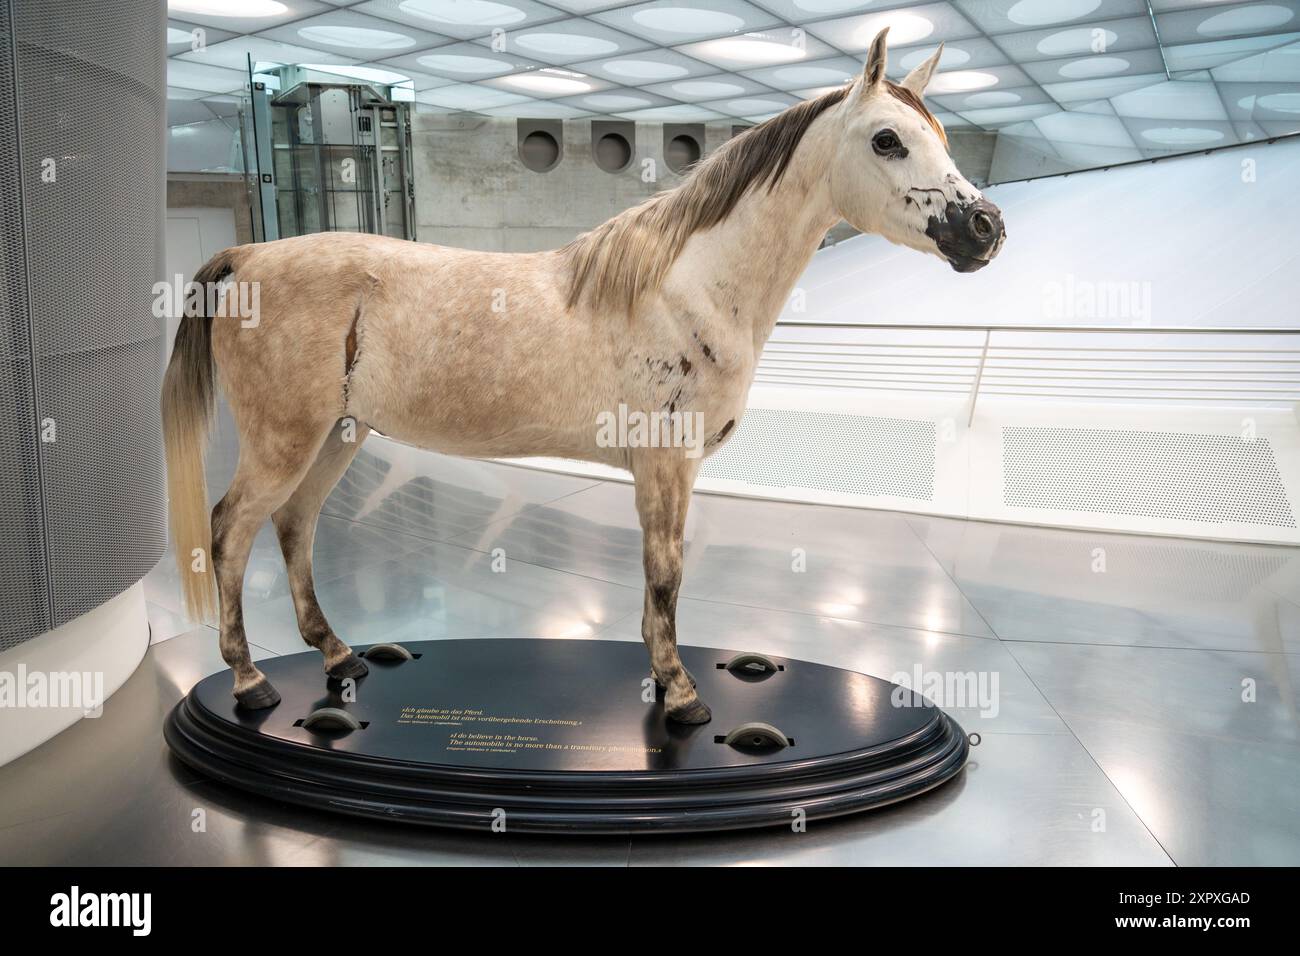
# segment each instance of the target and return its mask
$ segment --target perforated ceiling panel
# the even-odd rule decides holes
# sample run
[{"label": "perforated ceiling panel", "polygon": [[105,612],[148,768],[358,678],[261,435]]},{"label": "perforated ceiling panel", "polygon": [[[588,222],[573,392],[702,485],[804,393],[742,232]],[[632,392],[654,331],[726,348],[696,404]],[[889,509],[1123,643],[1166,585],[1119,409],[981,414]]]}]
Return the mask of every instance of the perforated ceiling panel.
[{"label": "perforated ceiling panel", "polygon": [[730,480],[771,488],[803,488],[868,496],[891,496],[929,501],[934,495],[936,423],[925,420],[880,418],[796,410],[749,409],[732,439],[702,465],[700,476]]},{"label": "perforated ceiling panel", "polygon": [[1170,519],[1209,524],[1229,523],[1295,528],[1295,518],[1270,445],[1266,439],[1245,440],[1237,435],[1158,432],[1085,428],[1012,426],[1003,428],[1004,502],[1007,506]]},{"label": "perforated ceiling panel", "polygon": [[165,114],[164,7],[158,0],[119,0],[109,5],[55,0],[0,0],[5,29],[0,32],[0,109],[8,135],[0,138],[0,170],[7,187],[0,195],[4,252],[0,291],[0,395],[6,420],[0,510],[5,546],[1,648],[13,645],[93,609],[139,580],[156,562],[164,547],[165,515],[158,395],[163,327],[152,312],[153,286],[161,277],[164,182],[163,127]]}]

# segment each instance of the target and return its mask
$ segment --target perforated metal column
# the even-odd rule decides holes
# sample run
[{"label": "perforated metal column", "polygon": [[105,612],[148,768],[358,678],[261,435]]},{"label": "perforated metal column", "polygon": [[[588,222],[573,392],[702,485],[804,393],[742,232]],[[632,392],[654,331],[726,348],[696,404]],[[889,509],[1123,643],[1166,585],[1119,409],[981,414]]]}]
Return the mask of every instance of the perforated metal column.
[{"label": "perforated metal column", "polygon": [[5,613],[0,618],[0,649],[10,647],[94,608],[140,579],[157,560],[164,548],[165,508],[158,401],[163,329],[151,308],[154,283],[162,278],[165,82],[163,0],[123,0],[95,5],[71,0],[0,0],[0,181],[12,185],[0,192],[0,234],[5,248],[0,270],[0,505],[0,587]]}]

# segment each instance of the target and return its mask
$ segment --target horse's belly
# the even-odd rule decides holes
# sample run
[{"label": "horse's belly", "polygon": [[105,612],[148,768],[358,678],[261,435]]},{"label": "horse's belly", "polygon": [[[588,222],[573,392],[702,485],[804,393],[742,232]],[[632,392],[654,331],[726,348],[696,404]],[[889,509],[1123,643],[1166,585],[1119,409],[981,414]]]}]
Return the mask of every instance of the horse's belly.
[{"label": "horse's belly", "polygon": [[[556,381],[553,373],[526,367],[532,363],[418,363],[404,357],[370,355],[359,361],[349,384],[347,411],[381,433],[401,441],[440,452],[469,457],[563,457],[603,461],[608,457],[596,444],[596,412],[588,406],[604,404],[582,388],[575,389],[571,372],[568,381]],[[554,369],[572,368],[557,362]]]}]

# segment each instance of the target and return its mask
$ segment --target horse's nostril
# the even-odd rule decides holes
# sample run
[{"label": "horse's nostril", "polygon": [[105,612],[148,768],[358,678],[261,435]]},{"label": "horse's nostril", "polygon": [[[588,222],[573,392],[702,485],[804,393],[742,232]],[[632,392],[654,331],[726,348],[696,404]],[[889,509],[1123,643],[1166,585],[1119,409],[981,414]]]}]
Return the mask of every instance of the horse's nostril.
[{"label": "horse's nostril", "polygon": [[970,221],[972,230],[975,236],[982,240],[992,237],[995,231],[995,226],[990,216],[983,212],[977,212],[972,216]]}]

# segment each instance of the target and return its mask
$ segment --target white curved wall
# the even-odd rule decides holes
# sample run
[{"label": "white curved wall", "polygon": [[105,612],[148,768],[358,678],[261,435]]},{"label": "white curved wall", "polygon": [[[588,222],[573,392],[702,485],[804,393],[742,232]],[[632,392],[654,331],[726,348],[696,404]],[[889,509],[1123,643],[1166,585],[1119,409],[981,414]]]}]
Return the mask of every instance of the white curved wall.
[{"label": "white curved wall", "polygon": [[149,626],[142,582],[137,583],[99,607],[47,633],[34,637],[0,654],[0,766],[37,747],[84,717],[97,717],[105,701],[123,685],[143,659],[149,645]]},{"label": "white curved wall", "polygon": [[[793,321],[1003,325],[1060,324],[1295,327],[1300,319],[1300,247],[1296,237],[1300,214],[1300,139],[1119,168],[989,187],[985,195],[1003,209],[1008,237],[999,259],[978,273],[960,276],[939,260],[870,236],[857,237],[818,253],[799,282],[806,302],[788,307],[781,318]],[[1061,314],[1055,297],[1073,287],[1079,300],[1089,284],[1104,291],[1116,283],[1138,283],[1149,298],[1149,314],[1115,314],[1104,308]]]}]

